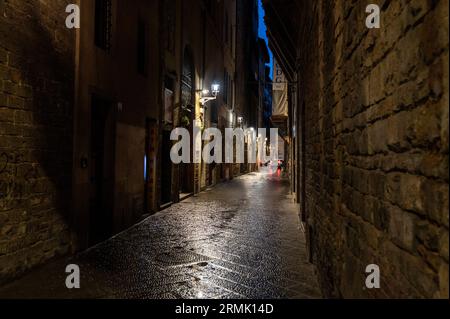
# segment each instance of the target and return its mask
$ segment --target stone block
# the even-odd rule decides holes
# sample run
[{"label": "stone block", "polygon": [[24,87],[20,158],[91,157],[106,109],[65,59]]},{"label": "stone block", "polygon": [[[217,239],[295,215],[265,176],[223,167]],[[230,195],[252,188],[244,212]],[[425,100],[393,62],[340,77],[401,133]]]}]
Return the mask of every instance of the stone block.
[{"label": "stone block", "polygon": [[449,202],[448,197],[449,191],[449,187],[448,183],[437,182],[432,180],[426,179],[422,186],[422,191],[420,194],[421,200],[424,204],[424,209],[425,213],[429,216],[429,218],[442,225],[448,228],[449,224]]},{"label": "stone block", "polygon": [[13,123],[14,121],[14,110],[4,107],[0,107],[0,122],[9,122]]},{"label": "stone block", "polygon": [[419,214],[424,214],[424,203],[422,197],[422,185],[426,182],[425,178],[418,176],[409,174],[397,173],[389,173],[386,179],[385,198],[394,204],[399,206],[403,209],[413,211]]},{"label": "stone block", "polygon": [[389,235],[395,243],[407,250],[412,252],[414,250],[415,240],[415,226],[417,218],[418,217],[393,206],[388,207],[389,221]]},{"label": "stone block", "polygon": [[449,297],[449,267],[448,263],[442,263],[439,272],[439,279],[440,293],[437,297],[437,298],[448,299]]},{"label": "stone block", "polygon": [[7,51],[2,48],[0,48],[0,64],[2,64],[6,65],[8,61],[8,55]]},{"label": "stone block", "polygon": [[448,229],[444,228],[441,228],[439,235],[440,236],[439,241],[439,252],[441,257],[448,263],[449,259],[449,233]]}]

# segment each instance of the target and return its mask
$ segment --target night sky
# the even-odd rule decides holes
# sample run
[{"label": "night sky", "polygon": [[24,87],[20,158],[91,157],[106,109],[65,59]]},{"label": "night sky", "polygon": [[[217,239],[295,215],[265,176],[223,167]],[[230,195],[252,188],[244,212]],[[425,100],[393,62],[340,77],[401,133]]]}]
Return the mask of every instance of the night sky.
[{"label": "night sky", "polygon": [[[268,40],[266,32],[266,26],[264,20],[265,13],[263,8],[262,1],[263,0],[258,0],[259,4],[259,37],[264,38],[266,42],[268,45]],[[270,67],[272,71],[273,62],[273,55],[269,48],[269,51],[271,60]],[[272,72],[271,73],[271,79],[272,77]]]}]

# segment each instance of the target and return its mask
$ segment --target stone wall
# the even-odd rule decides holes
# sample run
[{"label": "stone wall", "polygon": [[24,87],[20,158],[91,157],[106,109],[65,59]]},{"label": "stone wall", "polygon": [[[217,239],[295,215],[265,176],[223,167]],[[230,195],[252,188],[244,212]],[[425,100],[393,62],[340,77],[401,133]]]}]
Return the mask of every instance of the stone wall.
[{"label": "stone wall", "polygon": [[[361,1],[335,0],[309,1],[309,7],[298,21],[303,21],[300,37],[298,74],[300,104],[306,106],[306,209],[310,231],[313,258],[318,267],[322,288],[329,297],[448,297],[448,247],[449,243],[448,178],[448,1],[395,0]],[[365,289],[365,269],[368,264],[378,264],[381,272],[381,289]],[[381,11],[381,29],[366,29],[366,6],[370,3],[379,4]]]},{"label": "stone wall", "polygon": [[65,28],[65,7],[71,1],[61,0],[44,1],[28,0],[0,0],[0,283],[11,280],[13,276],[18,276],[28,269],[58,255],[67,253],[71,247],[70,232],[67,225],[70,208],[72,160],[72,143],[74,67],[74,57],[75,33]]}]

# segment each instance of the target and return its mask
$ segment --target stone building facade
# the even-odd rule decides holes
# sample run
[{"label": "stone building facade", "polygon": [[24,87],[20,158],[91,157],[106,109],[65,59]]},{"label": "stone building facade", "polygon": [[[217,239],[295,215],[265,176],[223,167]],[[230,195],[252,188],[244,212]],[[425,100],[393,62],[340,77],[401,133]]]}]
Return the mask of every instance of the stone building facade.
[{"label": "stone building facade", "polygon": [[[79,246],[83,249],[104,240],[136,223],[142,216],[156,207],[154,200],[156,196],[150,197],[151,193],[156,193],[155,175],[160,171],[156,167],[160,154],[154,150],[158,141],[158,126],[162,97],[160,93],[160,70],[159,1],[131,0],[126,2],[118,0],[107,0],[85,1],[81,0],[79,4],[81,12],[81,28],[76,31],[76,98],[74,126],[73,205],[73,224],[78,234]],[[150,146],[150,140],[155,144]]]},{"label": "stone building facade", "polygon": [[[216,127],[223,129],[237,126],[238,118],[249,112],[251,104],[243,103],[236,108],[239,93],[235,89],[246,85],[236,72],[238,48],[243,48],[239,41],[251,42],[244,37],[237,37],[239,23],[257,23],[257,13],[250,21],[245,16],[257,7],[253,4],[245,11],[239,10],[241,1],[193,0],[87,0],[65,1],[0,0],[0,285],[53,258],[85,249],[131,226],[146,216],[245,171],[233,171],[232,165],[183,164],[173,166],[169,155],[173,143],[170,139],[170,130],[181,125],[191,129],[194,121],[200,121],[203,128]],[[81,29],[66,29],[66,6],[77,3],[81,12]],[[221,84],[221,92],[216,100],[204,107],[200,104],[201,90],[210,88],[213,83]],[[249,47],[240,54],[249,54]]]},{"label": "stone building facade", "polygon": [[[290,133],[297,141],[292,149],[298,165],[294,172],[302,217],[306,226],[311,258],[317,266],[323,291],[329,297],[423,297],[448,298],[449,273],[448,148],[448,1],[345,1],[298,1],[264,0],[272,48],[290,83]],[[381,289],[365,289],[366,267],[370,264],[379,265],[381,275]],[[366,28],[366,5],[376,3],[381,10],[381,29]]]},{"label": "stone building facade", "polygon": [[65,7],[71,1],[47,1],[1,0],[0,5],[0,284],[55,256],[67,254],[73,250],[73,231],[69,228],[71,215],[72,170],[73,120],[75,65],[75,34],[65,27]]}]

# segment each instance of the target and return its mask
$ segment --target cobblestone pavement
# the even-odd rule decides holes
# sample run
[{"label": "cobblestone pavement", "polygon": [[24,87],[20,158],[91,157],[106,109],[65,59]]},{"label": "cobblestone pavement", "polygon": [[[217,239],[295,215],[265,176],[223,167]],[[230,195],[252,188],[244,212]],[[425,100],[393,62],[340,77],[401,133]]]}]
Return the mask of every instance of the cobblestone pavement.
[{"label": "cobblestone pavement", "polygon": [[[228,298],[232,299],[247,298],[263,299],[272,298],[320,298],[313,266],[307,262],[304,235],[301,230],[296,206],[288,196],[289,183],[275,174],[267,171],[247,175],[217,186],[155,215],[125,232],[71,259],[54,262],[0,289],[0,298],[142,298],[146,299],[199,298]],[[81,272],[81,289],[69,290],[65,287],[65,268],[68,263],[79,264]]]}]

